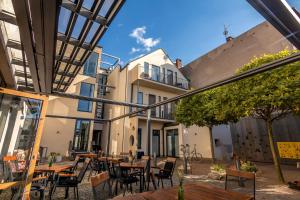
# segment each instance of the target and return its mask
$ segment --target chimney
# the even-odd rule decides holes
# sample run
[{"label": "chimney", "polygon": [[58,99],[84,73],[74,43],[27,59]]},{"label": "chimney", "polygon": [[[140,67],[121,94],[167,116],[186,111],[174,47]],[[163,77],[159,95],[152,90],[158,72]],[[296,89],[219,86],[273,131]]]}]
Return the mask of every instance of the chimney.
[{"label": "chimney", "polygon": [[227,38],[226,36],[226,42],[232,41],[234,38],[232,36],[228,36]]},{"label": "chimney", "polygon": [[177,58],[175,62],[176,67],[179,69],[182,67],[182,63],[181,59]]}]

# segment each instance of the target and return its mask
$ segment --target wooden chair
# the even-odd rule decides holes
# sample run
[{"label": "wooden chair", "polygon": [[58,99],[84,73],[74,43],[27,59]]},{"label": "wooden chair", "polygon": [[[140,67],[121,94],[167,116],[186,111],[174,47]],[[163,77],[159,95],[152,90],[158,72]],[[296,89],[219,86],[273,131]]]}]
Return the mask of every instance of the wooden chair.
[{"label": "wooden chair", "polygon": [[106,184],[108,185],[109,189],[109,197],[111,197],[112,193],[112,186],[110,182],[110,179],[108,171],[97,174],[98,175],[92,176],[91,177],[91,182],[93,194],[94,199],[96,200],[105,198],[109,198],[108,197],[104,197],[100,194],[103,194],[103,190]]},{"label": "wooden chair", "polygon": [[[23,169],[19,169],[18,161],[16,156],[4,156],[3,159],[4,167],[4,171],[5,181],[8,182],[23,181],[23,176],[25,172]],[[34,174],[34,176],[31,187],[31,192],[39,192],[40,194],[40,200],[44,200],[45,198],[45,189],[47,185],[48,176],[36,177],[36,174]],[[15,186],[17,187],[11,187],[11,192],[12,194],[11,199],[13,199],[19,196],[19,186]]]},{"label": "wooden chair", "polygon": [[172,180],[174,169],[175,171],[176,162],[176,158],[170,157],[168,157],[164,166],[164,168],[159,170],[159,173],[153,175],[158,178],[158,187],[159,185],[159,181],[161,181],[162,185],[162,187],[164,187],[163,183],[163,179],[167,179],[170,180],[171,184],[172,187],[173,185],[173,180]]},{"label": "wooden chair", "polygon": [[227,188],[228,176],[237,177],[240,179],[241,178],[247,179],[248,180],[252,180],[253,182],[253,196],[254,200],[255,200],[256,185],[255,181],[256,177],[255,173],[249,172],[240,171],[238,170],[226,169],[225,186],[225,190],[227,190]]}]

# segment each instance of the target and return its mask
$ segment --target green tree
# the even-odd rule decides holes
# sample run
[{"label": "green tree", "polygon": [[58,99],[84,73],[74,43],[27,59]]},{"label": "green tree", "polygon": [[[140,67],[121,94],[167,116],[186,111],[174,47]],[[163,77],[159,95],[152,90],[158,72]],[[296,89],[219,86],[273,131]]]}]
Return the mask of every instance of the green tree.
[{"label": "green tree", "polygon": [[[240,118],[249,116],[264,120],[267,128],[270,146],[274,164],[279,180],[284,183],[284,179],[278,158],[275,149],[272,126],[272,122],[285,116],[290,113],[299,113],[300,107],[300,62],[295,62],[285,66],[244,79],[227,85],[186,98],[179,102],[176,109],[176,120],[184,125],[189,126],[194,124],[200,126],[206,126],[210,129],[212,153],[213,153],[213,144],[211,132],[212,126],[236,121]],[[259,58],[255,58],[245,65],[240,68],[236,73],[239,74],[248,70],[259,67],[264,64],[280,59],[296,52],[285,50],[278,53],[270,55],[265,55]]]},{"label": "green tree", "polygon": [[223,124],[229,121],[236,121],[235,116],[231,116],[229,112],[227,115],[223,114],[222,113],[222,117],[218,117],[219,115],[220,107],[222,105],[216,95],[220,95],[219,88],[197,94],[187,98],[182,99],[176,106],[176,121],[181,123],[188,127],[192,125],[205,126],[209,128],[210,140],[211,151],[213,163],[215,160],[214,149],[212,131],[212,126]]},{"label": "green tree", "polygon": [[[274,164],[278,177],[279,181],[284,182],[284,179],[278,157],[275,150],[274,140],[272,126],[272,122],[283,117],[292,112],[296,113],[299,112],[300,98],[300,62],[295,62],[271,71],[265,72],[236,82],[223,87],[220,89],[221,93],[226,93],[231,94],[228,96],[220,94],[220,100],[224,105],[222,108],[222,112],[219,112],[218,120],[225,119],[227,114],[230,113],[239,117],[250,116],[255,118],[264,120],[267,128],[269,142]],[[256,68],[266,63],[291,55],[294,51],[285,50],[278,53],[270,55],[265,55],[259,58],[255,58],[238,70],[237,74],[244,72],[251,69]]]}]

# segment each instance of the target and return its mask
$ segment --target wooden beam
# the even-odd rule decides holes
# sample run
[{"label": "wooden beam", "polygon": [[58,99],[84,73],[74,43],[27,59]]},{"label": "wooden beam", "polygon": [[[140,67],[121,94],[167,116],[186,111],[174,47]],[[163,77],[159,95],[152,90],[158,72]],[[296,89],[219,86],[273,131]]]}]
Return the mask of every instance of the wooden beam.
[{"label": "wooden beam", "polygon": [[27,58],[31,74],[33,80],[34,88],[36,92],[40,92],[41,90],[37,68],[37,64],[34,53],[34,45],[32,33],[32,28],[30,22],[31,21],[29,13],[28,5],[26,0],[12,0],[12,2],[14,9],[18,26],[19,27],[20,35],[21,40],[24,46],[25,51]]},{"label": "wooden beam", "polygon": [[28,199],[28,198],[30,195],[31,185],[33,180],[33,176],[38,156],[39,148],[44,126],[48,104],[48,97],[45,96],[43,101],[38,125],[36,133],[35,143],[34,143],[29,166],[29,169],[27,173],[27,177],[25,185],[25,190],[23,194],[23,199]]}]

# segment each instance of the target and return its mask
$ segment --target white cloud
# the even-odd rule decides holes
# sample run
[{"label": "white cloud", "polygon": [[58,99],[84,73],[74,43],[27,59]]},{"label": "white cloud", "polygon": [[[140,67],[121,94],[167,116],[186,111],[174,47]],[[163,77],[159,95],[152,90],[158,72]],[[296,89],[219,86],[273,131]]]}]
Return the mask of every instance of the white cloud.
[{"label": "white cloud", "polygon": [[133,54],[140,51],[142,50],[139,48],[132,47],[130,53],[131,54]]},{"label": "white cloud", "polygon": [[155,39],[151,37],[147,38],[144,37],[144,36],[146,33],[146,26],[141,26],[143,27],[138,27],[133,30],[130,34],[131,37],[135,38],[137,43],[142,45],[146,51],[150,51],[152,47],[153,47],[160,43],[160,38]]}]

